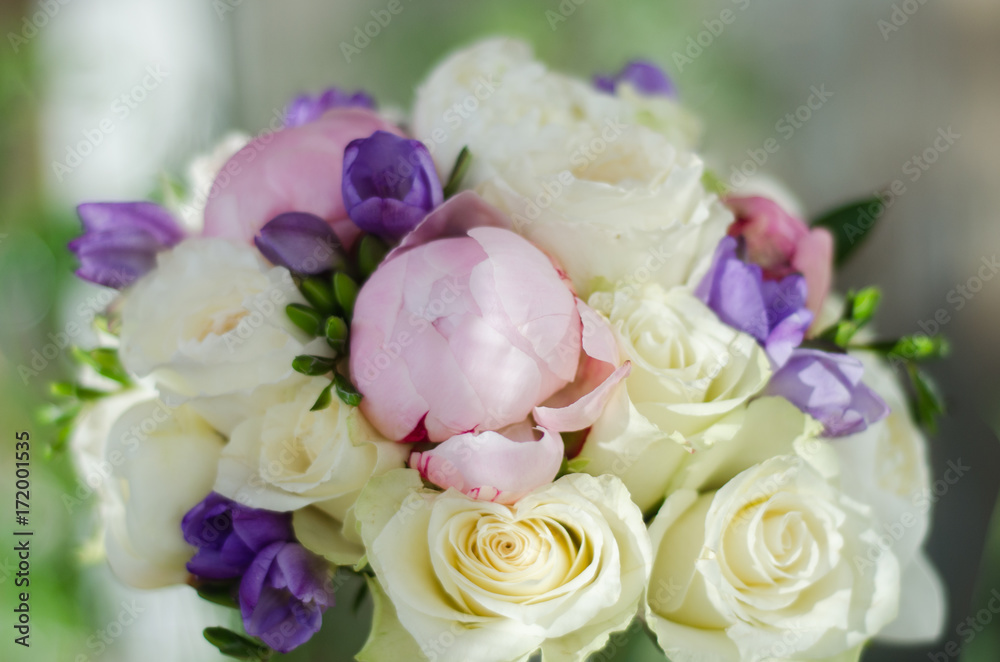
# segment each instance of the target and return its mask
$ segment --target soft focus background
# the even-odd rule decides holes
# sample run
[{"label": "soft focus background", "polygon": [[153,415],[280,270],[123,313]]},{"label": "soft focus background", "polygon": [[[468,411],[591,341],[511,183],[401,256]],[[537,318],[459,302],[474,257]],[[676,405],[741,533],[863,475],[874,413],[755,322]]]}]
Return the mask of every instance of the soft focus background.
[{"label": "soft focus background", "polygon": [[[231,127],[254,133],[263,129],[295,93],[334,84],[372,91],[383,107],[409,105],[415,84],[442,54],[483,34],[506,33],[527,38],[551,65],[583,76],[615,70],[629,57],[649,56],[670,70],[687,105],[704,119],[706,154],[725,179],[733,180],[733,166],[751,168],[750,156],[773,136],[781,145],[761,169],[788,182],[813,214],[902,180],[906,191],[892,201],[878,231],[840,278],[840,288],[877,283],[886,294],[879,325],[887,336],[932,329],[931,320],[943,308],[955,350],[950,361],[931,366],[948,396],[951,413],[933,443],[934,472],[940,478],[951,462],[971,467],[937,502],[930,552],[949,588],[950,619],[942,641],[932,647],[906,650],[872,647],[865,660],[993,662],[1000,658],[1000,616],[986,607],[1000,589],[1000,521],[995,517],[1000,449],[994,432],[1000,425],[1000,278],[978,279],[980,265],[1000,252],[1000,4],[994,0],[838,0],[707,0],[680,2],[585,0],[523,0],[485,3],[402,0],[403,10],[368,40],[357,35],[387,1],[233,0],[45,0],[37,4],[7,0],[0,4],[0,435],[0,537],[0,660],[200,662],[219,659],[198,634],[203,625],[225,623],[229,615],[200,602],[188,588],[138,593],[115,584],[94,543],[94,498],[87,484],[74,477],[67,454],[46,460],[43,452],[55,433],[32,415],[48,398],[47,383],[68,375],[67,342],[87,344],[87,335],[66,333],[99,306],[101,291],[74,281],[65,244],[78,230],[72,206],[85,199],[141,199]],[[29,430],[32,441],[31,649],[13,645],[16,559],[13,553],[14,434]],[[352,584],[340,594],[341,623],[323,630],[324,644],[294,659],[349,660],[368,630],[351,620]],[[656,660],[655,650],[641,635],[616,637],[604,660]],[[815,85],[833,95],[788,137],[775,124],[805,103]],[[939,132],[959,137],[937,142]]]}]

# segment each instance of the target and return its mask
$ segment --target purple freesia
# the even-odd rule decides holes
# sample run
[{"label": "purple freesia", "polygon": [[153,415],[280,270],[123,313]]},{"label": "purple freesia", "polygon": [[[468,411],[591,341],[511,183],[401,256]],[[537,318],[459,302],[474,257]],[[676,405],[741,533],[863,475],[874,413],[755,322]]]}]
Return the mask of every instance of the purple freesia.
[{"label": "purple freesia", "polygon": [[860,360],[846,354],[830,353],[812,349],[795,349],[785,365],[773,375],[764,394],[784,397],[803,411],[824,424],[824,436],[831,437],[845,436],[859,432],[888,415],[889,407],[879,395],[861,381],[864,369]]},{"label": "purple freesia", "polygon": [[68,247],[79,259],[81,265],[75,273],[82,279],[116,289],[123,289],[155,267],[157,253],[178,244],[186,234],[166,209],[150,202],[96,202],[81,204],[76,208],[84,229],[83,235],[69,242]]},{"label": "purple freesia", "polygon": [[245,629],[248,634],[259,638],[276,651],[286,653],[308,641],[320,629],[323,612],[334,603],[330,567],[325,560],[293,542],[274,542],[258,553],[241,581],[239,592],[239,603]]},{"label": "purple freesia", "polygon": [[294,536],[292,529],[290,514],[246,507],[213,491],[185,515],[182,521],[182,530],[185,541],[196,547],[197,551],[186,566],[189,572],[204,579],[217,580],[235,579],[243,575],[259,551],[275,542],[292,540]]},{"label": "purple freesia", "polygon": [[396,241],[411,230],[433,209],[443,203],[443,191],[433,161],[427,148],[420,141],[407,139],[383,131],[376,131],[370,137],[352,141],[345,150],[342,189],[343,198],[348,214],[357,226],[366,232],[378,235],[389,241]]},{"label": "purple freesia", "polygon": [[339,88],[331,87],[316,95],[300,95],[291,101],[286,109],[285,118],[285,127],[292,127],[299,126],[316,120],[327,111],[333,108],[348,107],[359,107],[371,109],[375,108],[374,99],[364,91],[347,92]]},{"label": "purple freesia", "polygon": [[755,337],[765,349],[776,366],[783,365],[802,341],[813,319],[812,313],[806,308],[807,290],[805,279],[801,275],[793,274],[779,280],[765,280],[760,266],[742,261],[738,255],[740,244],[734,237],[725,237],[720,241],[708,272],[696,289],[696,296],[712,309],[723,322]]},{"label": "purple freesia", "polygon": [[312,214],[300,212],[289,212],[278,215],[263,226],[254,240],[255,245],[266,258],[274,264],[286,267],[293,272],[303,274],[316,274],[344,265],[343,253],[339,239],[329,225],[320,218]]},{"label": "purple freesia", "polygon": [[656,65],[648,61],[642,60],[633,60],[625,65],[619,73],[612,76],[602,75],[595,76],[593,81],[596,88],[613,95],[619,85],[624,82],[631,84],[639,93],[649,96],[657,96],[676,97],[676,88],[673,82],[665,72]]}]

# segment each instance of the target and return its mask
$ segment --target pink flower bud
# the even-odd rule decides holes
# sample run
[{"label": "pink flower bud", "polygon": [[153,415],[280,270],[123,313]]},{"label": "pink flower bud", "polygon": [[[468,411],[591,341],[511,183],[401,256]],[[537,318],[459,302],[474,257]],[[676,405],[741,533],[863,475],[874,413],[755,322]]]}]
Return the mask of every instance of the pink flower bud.
[{"label": "pink flower bud", "polygon": [[819,314],[822,304],[830,289],[832,277],[833,238],[825,228],[810,228],[802,221],[791,215],[770,199],[756,196],[730,197],[725,201],[737,217],[728,232],[730,236],[742,237],[746,245],[746,260],[762,267],[765,279],[779,280],[794,273],[800,273],[805,277],[807,289],[807,308],[815,314]]}]

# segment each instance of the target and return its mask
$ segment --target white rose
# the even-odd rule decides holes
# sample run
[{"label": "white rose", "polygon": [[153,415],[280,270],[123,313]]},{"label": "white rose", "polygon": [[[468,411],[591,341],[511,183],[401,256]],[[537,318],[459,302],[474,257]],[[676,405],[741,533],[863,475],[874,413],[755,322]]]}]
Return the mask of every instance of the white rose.
[{"label": "white rose", "polygon": [[796,454],[774,457],[741,473],[716,492],[677,491],[668,498],[649,528],[656,556],[647,596],[647,621],[667,655],[675,662],[751,662],[793,659],[856,659],[862,645],[895,617],[900,587],[898,562],[890,552],[879,555],[870,565],[857,563],[879,544],[871,509],[840,492],[831,482],[837,476],[836,456],[826,443],[813,441],[809,461]]},{"label": "white rose", "polygon": [[188,239],[170,251],[159,254],[157,267],[126,292],[122,312],[120,358],[127,369],[140,376],[151,375],[165,400],[172,404],[201,396],[248,395],[258,386],[275,384],[295,374],[290,364],[298,354],[330,354],[323,339],[310,339],[290,322],[284,310],[289,303],[305,303],[286,268],[270,266],[253,247],[235,244],[219,239]]},{"label": "white rose", "polygon": [[899,616],[879,634],[878,639],[894,643],[929,643],[939,638],[945,623],[945,592],[941,581],[922,548],[929,532],[932,501],[927,439],[910,417],[905,395],[893,371],[886,363],[869,353],[857,353],[865,366],[864,381],[880,395],[892,409],[889,416],[858,434],[837,439],[832,445],[841,460],[841,486],[844,491],[872,506],[879,523],[880,547],[869,551],[873,558],[866,558],[863,562],[874,562],[875,558],[889,549],[899,559],[902,571],[902,590]]},{"label": "white rose", "polygon": [[105,450],[105,460],[112,468],[112,479],[107,481],[103,509],[106,527],[105,540],[108,561],[116,575],[128,584],[140,588],[154,588],[186,582],[188,575],[185,565],[196,551],[183,540],[181,525],[183,516],[211,492],[223,441],[205,422],[186,406],[173,409],[158,401],[148,401],[129,408],[112,426]]},{"label": "white rose", "polygon": [[669,124],[671,100],[641,100],[627,90],[622,97],[604,94],[585,82],[551,72],[532,58],[529,46],[515,40],[495,39],[481,42],[446,59],[419,89],[414,111],[414,134],[431,148],[440,170],[447,172],[459,150],[467,145],[473,156],[464,184],[513,217],[516,229],[559,261],[583,297],[594,289],[596,278],[616,283],[652,279],[668,287],[696,279],[707,267],[711,254],[733,217],[701,183],[704,165],[684,144],[679,146],[660,130]]},{"label": "white rose", "polygon": [[765,352],[752,337],[724,324],[710,309],[683,287],[666,290],[655,284],[639,289],[623,288],[611,293],[597,293],[590,298],[590,305],[608,316],[624,360],[631,361],[632,370],[589,433],[580,457],[591,460],[585,470],[592,474],[612,473],[623,478],[637,503],[645,510],[663,497],[673,473],[688,456],[731,438],[741,426],[742,418],[726,416],[744,408],[745,403],[765,386],[772,372]]},{"label": "white rose", "polygon": [[357,408],[344,404],[334,395],[328,407],[315,411],[310,410],[329,380],[319,377],[306,379],[290,392],[288,399],[271,404],[261,413],[246,420],[235,427],[221,457],[214,490],[244,505],[275,511],[294,511],[313,505],[322,513],[310,512],[297,516],[296,529],[306,546],[341,564],[354,563],[363,553],[354,523],[353,509],[358,496],[370,477],[404,465],[410,446],[388,441],[371,426]]},{"label": "white rose", "polygon": [[650,555],[649,542],[641,514],[616,478],[571,474],[526,496],[512,506],[474,500],[452,489],[442,493],[424,489],[417,471],[405,469],[372,480],[358,503],[358,519],[371,565],[391,604],[380,600],[380,607],[390,613],[375,615],[382,627],[398,622],[411,636],[402,636],[399,631],[381,634],[399,642],[399,651],[386,650],[369,660],[420,659],[406,648],[422,651],[421,657],[439,662],[476,660],[480,662],[524,660],[540,646],[545,661],[582,660],[603,646],[611,632],[626,628],[633,618],[648,575]]}]

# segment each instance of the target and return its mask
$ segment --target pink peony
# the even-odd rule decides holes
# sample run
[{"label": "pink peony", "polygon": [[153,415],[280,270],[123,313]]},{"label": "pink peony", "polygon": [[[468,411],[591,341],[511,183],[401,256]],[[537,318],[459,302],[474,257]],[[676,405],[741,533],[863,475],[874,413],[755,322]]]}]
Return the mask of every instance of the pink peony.
[{"label": "pink peony", "polygon": [[257,137],[232,157],[216,176],[205,211],[204,235],[235,239],[249,243],[261,228],[277,215],[288,212],[308,212],[329,223],[342,243],[349,246],[359,232],[347,215],[341,192],[341,184],[345,147],[353,140],[367,137],[379,130],[403,135],[399,129],[388,124],[372,111],[359,108],[339,108],[327,112],[316,121]]},{"label": "pink peony", "polygon": [[728,235],[743,238],[746,243],[747,260],[762,267],[766,279],[779,280],[793,273],[801,273],[805,278],[808,290],[806,307],[817,316],[831,286],[832,274],[833,236],[824,228],[810,228],[802,221],[788,213],[772,200],[756,196],[742,197],[727,197],[726,202],[737,218],[729,228]]},{"label": "pink peony", "polygon": [[388,257],[362,288],[356,301],[351,332],[350,363],[351,377],[364,397],[360,407],[370,422],[391,440],[440,442],[459,435],[496,430],[524,421],[542,403],[551,405],[550,423],[540,423],[553,432],[584,428],[597,419],[610,386],[627,375],[628,366],[617,366],[617,350],[604,347],[590,360],[592,339],[581,311],[586,310],[547,255],[507,228],[509,220],[470,191],[457,196],[430,214]]}]

